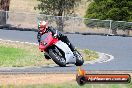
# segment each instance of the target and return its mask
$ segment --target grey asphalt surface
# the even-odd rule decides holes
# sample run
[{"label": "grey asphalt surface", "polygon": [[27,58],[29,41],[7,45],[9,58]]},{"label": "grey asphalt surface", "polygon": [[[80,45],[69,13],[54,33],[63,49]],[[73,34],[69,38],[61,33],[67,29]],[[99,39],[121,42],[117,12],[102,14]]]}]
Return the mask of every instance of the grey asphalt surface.
[{"label": "grey asphalt surface", "polygon": [[[68,37],[75,46],[82,49],[89,49],[113,55],[114,57],[114,59],[110,61],[105,63],[101,63],[87,64],[82,67],[86,70],[127,70],[132,70],[132,37],[128,37],[114,36],[108,36],[94,35],[90,35],[72,34],[67,34]],[[4,30],[0,30],[0,39],[11,40],[16,41],[29,42],[33,43],[37,43],[36,37],[37,33],[38,32],[24,31],[20,31]],[[15,69],[10,69],[6,70],[0,69],[0,72],[4,72],[8,71],[13,72],[13,71],[20,72],[63,72],[76,71],[76,68],[78,67],[73,66],[65,67],[51,66],[43,66],[41,67],[31,67],[19,69],[13,68]]]}]

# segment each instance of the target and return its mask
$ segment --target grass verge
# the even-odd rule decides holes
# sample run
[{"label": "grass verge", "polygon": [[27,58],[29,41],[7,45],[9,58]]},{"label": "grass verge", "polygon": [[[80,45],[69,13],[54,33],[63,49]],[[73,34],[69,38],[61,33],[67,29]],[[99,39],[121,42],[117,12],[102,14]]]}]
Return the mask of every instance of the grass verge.
[{"label": "grass verge", "polygon": [[[26,44],[11,42],[4,41],[0,41],[0,66],[3,67],[16,67],[31,66],[41,66],[45,64],[46,65],[54,63],[52,60],[48,60],[44,59],[43,53],[40,52],[38,48],[38,46]],[[80,53],[81,53],[85,60],[86,61],[94,60],[98,58],[98,54],[96,52],[88,50],[82,50],[78,49]]]},{"label": "grass verge", "polygon": [[97,60],[95,59],[99,58],[99,56],[97,52],[96,51],[88,50],[89,49],[82,50],[78,49],[78,50],[84,58],[85,61]]}]

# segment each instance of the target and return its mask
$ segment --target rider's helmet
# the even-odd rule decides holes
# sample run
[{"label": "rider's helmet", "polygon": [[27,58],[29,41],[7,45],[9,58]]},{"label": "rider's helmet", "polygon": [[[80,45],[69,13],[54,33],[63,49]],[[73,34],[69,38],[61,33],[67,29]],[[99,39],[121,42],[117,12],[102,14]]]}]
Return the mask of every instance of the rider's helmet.
[{"label": "rider's helmet", "polygon": [[39,21],[38,24],[38,28],[42,33],[46,32],[46,27],[47,29],[48,22],[44,21]]}]

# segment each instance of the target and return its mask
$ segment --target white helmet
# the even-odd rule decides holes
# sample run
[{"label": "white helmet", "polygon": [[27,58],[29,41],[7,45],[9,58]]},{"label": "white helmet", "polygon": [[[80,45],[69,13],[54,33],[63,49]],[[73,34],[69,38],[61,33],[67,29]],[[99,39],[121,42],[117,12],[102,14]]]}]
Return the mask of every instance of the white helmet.
[{"label": "white helmet", "polygon": [[49,22],[43,21],[39,21],[38,25],[38,29],[42,31],[44,33],[46,30],[48,23]]}]

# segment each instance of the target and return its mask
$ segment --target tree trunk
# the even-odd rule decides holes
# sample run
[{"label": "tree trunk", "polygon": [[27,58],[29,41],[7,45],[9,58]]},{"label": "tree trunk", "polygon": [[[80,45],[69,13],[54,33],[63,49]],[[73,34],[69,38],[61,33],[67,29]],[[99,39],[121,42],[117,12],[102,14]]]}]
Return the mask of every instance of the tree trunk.
[{"label": "tree trunk", "polygon": [[10,0],[0,0],[0,10],[2,10],[0,13],[0,25],[5,25],[8,17],[8,13],[4,11],[9,11],[9,8]]},{"label": "tree trunk", "polygon": [[6,23],[6,12],[2,11],[0,11],[0,25],[5,25]]},{"label": "tree trunk", "polygon": [[62,16],[63,14],[64,9],[62,8],[63,2],[63,0],[61,0],[60,3],[60,8],[57,15],[58,16],[60,17],[57,17],[56,21],[57,27],[58,30],[63,32],[64,25],[64,21]]},{"label": "tree trunk", "polygon": [[56,20],[57,28],[58,30],[63,32],[64,24],[63,18],[62,17],[58,17]]}]

